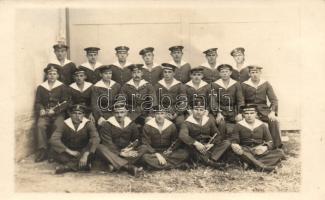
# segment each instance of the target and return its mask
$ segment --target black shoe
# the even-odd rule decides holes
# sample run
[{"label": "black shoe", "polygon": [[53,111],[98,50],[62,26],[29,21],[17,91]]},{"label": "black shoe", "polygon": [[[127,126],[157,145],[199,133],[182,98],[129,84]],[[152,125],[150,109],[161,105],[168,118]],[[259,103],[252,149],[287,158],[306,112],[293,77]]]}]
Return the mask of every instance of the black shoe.
[{"label": "black shoe", "polygon": [[40,149],[38,153],[37,154],[35,161],[36,162],[41,162],[45,161],[48,157],[47,151],[44,149]]},{"label": "black shoe", "polygon": [[139,173],[143,171],[143,169],[141,168],[136,167],[133,165],[129,165],[127,170],[129,174],[130,174],[135,177],[139,177]]},{"label": "black shoe", "polygon": [[115,171],[115,169],[113,165],[109,164],[108,163],[108,168],[107,169],[109,173],[111,173]]},{"label": "black shoe", "polygon": [[70,167],[64,166],[58,166],[57,168],[56,166],[55,173],[56,174],[63,174],[64,173],[73,171]]},{"label": "black shoe", "polygon": [[184,163],[180,164],[177,168],[182,170],[186,170],[190,169],[190,167],[188,163]]}]

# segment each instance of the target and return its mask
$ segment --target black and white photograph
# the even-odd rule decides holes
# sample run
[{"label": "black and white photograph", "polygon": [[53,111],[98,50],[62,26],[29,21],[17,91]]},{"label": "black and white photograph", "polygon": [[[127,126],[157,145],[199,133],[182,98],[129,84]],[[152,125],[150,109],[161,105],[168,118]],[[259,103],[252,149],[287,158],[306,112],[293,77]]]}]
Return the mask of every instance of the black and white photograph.
[{"label": "black and white photograph", "polygon": [[[245,4],[238,1],[205,1],[142,1],[74,2],[70,1],[21,3],[2,3],[8,9],[1,14],[4,25],[3,39],[10,38],[4,46],[11,56],[3,59],[11,62],[3,67],[2,85],[9,95],[3,99],[4,141],[3,153],[14,151],[2,162],[9,169],[12,185],[7,185],[5,191],[11,191],[10,199],[32,199],[31,194],[50,194],[50,198],[57,199],[56,194],[68,194],[85,200],[89,194],[106,194],[115,195],[107,198],[138,198],[142,195],[149,199],[172,198],[181,199],[214,198],[225,199],[307,199],[324,199],[325,193],[321,183],[324,178],[323,166],[324,160],[323,121],[324,105],[323,80],[325,76],[324,66],[325,24],[325,1],[313,1],[309,4],[305,1],[249,1]],[[7,111],[13,113],[11,118],[6,116]]]}]

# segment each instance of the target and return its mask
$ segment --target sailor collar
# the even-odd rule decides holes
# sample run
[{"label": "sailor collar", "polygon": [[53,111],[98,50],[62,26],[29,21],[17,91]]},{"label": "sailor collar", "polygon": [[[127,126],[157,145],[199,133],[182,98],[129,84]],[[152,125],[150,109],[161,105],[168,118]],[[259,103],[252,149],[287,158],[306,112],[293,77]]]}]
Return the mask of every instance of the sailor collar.
[{"label": "sailor collar", "polygon": [[256,85],[252,82],[251,77],[250,79],[244,82],[246,84],[257,89],[257,88],[266,82],[264,79],[260,79],[259,83],[257,84],[259,85]]},{"label": "sailor collar", "polygon": [[218,80],[213,83],[215,83],[224,88],[224,89],[228,89],[229,88],[233,85],[237,83],[237,81],[236,81],[231,78],[230,78],[228,86],[224,85],[224,81],[223,83],[222,79],[218,79]]},{"label": "sailor collar", "polygon": [[156,63],[153,63],[153,66],[152,66],[150,70],[149,67],[144,63],[143,65],[143,69],[145,69],[149,71],[149,70],[153,71],[152,70],[155,68],[160,66]]},{"label": "sailor collar", "polygon": [[206,63],[201,63],[203,64],[199,65],[212,70],[217,70],[218,64],[217,62],[214,68],[212,68],[208,62],[204,62]]},{"label": "sailor collar", "polygon": [[195,88],[195,87],[193,83],[191,79],[190,81],[185,84],[197,90],[207,85],[208,85],[208,83],[202,80],[201,80],[198,88]]},{"label": "sailor collar", "polygon": [[[111,117],[106,120],[106,121],[119,128],[122,129],[122,128],[118,122],[117,121],[115,116],[111,116]],[[124,128],[126,128],[132,121],[127,115],[124,119]]]},{"label": "sailor collar", "polygon": [[160,84],[165,87],[165,88],[169,90],[171,88],[181,82],[179,81],[174,78],[173,79],[173,80],[171,84],[172,85],[167,86],[167,85],[164,79],[162,79],[159,81],[157,82]]},{"label": "sailor collar", "polygon": [[75,126],[74,126],[71,118],[66,119],[64,122],[66,125],[76,132],[77,132],[83,128],[84,128],[84,127],[89,120],[90,122],[90,120],[84,117],[83,116],[82,122],[79,124],[77,129],[75,129]]},{"label": "sailor collar", "polygon": [[[201,125],[194,119],[193,114],[189,116],[185,121],[198,125]],[[209,117],[204,115],[202,118],[202,125],[200,126],[203,126],[208,122],[209,118]]]},{"label": "sailor collar", "polygon": [[171,125],[173,124],[172,122],[167,119],[164,120],[164,123],[162,127],[161,132],[158,125],[154,117],[153,119],[152,119],[150,119],[146,124],[156,129],[161,133]]},{"label": "sailor collar", "polygon": [[186,62],[182,60],[181,61],[181,62],[182,63],[178,64],[173,60],[172,59],[169,63],[177,67],[178,68],[188,63]]},{"label": "sailor collar", "polygon": [[87,90],[88,88],[92,86],[92,83],[88,82],[84,82],[84,86],[83,90],[80,89],[76,83],[75,81],[74,83],[70,84],[70,87],[78,91],[83,92]]},{"label": "sailor collar", "polygon": [[141,80],[140,81],[138,86],[136,86],[133,79],[132,79],[126,83],[135,87],[137,89],[146,84],[147,83],[149,83],[143,79]]},{"label": "sailor collar", "polygon": [[112,88],[113,86],[116,82],[112,80],[110,80],[110,84],[108,88],[107,86],[103,81],[102,79],[100,80],[93,86],[100,87],[108,89]]},{"label": "sailor collar", "polygon": [[243,126],[247,128],[252,131],[263,124],[263,122],[257,119],[255,119],[255,121],[253,125],[254,126],[249,125],[244,118],[243,120],[242,120],[239,122],[238,123]]},{"label": "sailor collar", "polygon": [[54,60],[49,63],[54,64],[61,66],[64,66],[72,62],[73,61],[71,61],[67,59],[65,59],[63,65],[61,65],[61,64],[57,59],[55,60]]},{"label": "sailor collar", "polygon": [[93,68],[89,62],[86,62],[80,65],[82,66],[89,69],[93,71],[97,69],[98,67],[102,66],[102,63],[98,62],[97,61],[95,65]]},{"label": "sailor collar", "polygon": [[50,89],[50,87],[47,80],[41,84],[41,86],[48,90],[49,91],[50,91],[59,86],[63,84],[63,83],[57,80],[55,81],[52,87],[52,89]]},{"label": "sailor collar", "polygon": [[121,66],[119,62],[117,61],[112,64],[122,69],[127,67],[128,66],[132,64],[131,62],[127,61],[126,62],[124,66]]}]

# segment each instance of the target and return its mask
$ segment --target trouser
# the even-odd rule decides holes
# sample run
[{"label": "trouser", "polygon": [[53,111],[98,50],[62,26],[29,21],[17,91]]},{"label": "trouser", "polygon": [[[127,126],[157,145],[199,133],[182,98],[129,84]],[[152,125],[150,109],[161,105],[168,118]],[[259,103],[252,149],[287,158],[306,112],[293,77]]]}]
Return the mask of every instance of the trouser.
[{"label": "trouser", "polygon": [[225,122],[227,121],[221,121],[218,125],[217,123],[218,130],[219,130],[221,134],[223,139],[230,139],[232,132],[235,126],[235,123]]},{"label": "trouser", "polygon": [[159,164],[159,161],[154,153],[150,154],[151,153],[144,154],[142,159],[144,163],[154,169],[160,170],[165,169],[171,169],[179,167],[180,165],[188,159],[189,155],[188,151],[185,149],[177,149],[168,155],[164,155],[163,153],[160,153],[165,159],[167,163],[164,165]]},{"label": "trouser", "polygon": [[75,157],[65,152],[61,153],[60,153],[53,151],[51,153],[52,158],[57,162],[64,165],[69,168],[73,171],[89,171],[91,166],[92,160],[89,155],[88,158],[87,165],[84,167],[80,168],[79,165],[79,161],[82,155],[83,154],[79,155],[81,156]]},{"label": "trouser", "polygon": [[112,150],[106,146],[102,144],[100,144],[97,148],[97,153],[101,159],[107,162],[108,162],[114,166],[114,168],[119,169],[127,164],[132,165],[136,164],[137,162],[143,155],[146,151],[143,149],[142,148],[136,149],[138,152],[138,156],[134,158],[125,158],[120,156],[118,152]]},{"label": "trouser", "polygon": [[54,131],[58,126],[63,124],[64,120],[64,115],[62,114],[58,114],[60,115],[49,117],[47,116],[38,118],[36,135],[37,147],[37,149],[47,149],[49,144],[48,141]]},{"label": "trouser", "polygon": [[267,123],[268,125],[269,130],[272,138],[272,143],[273,141],[274,148],[278,148],[282,146],[281,135],[280,127],[279,122],[280,121],[274,120],[276,121],[271,121],[268,117],[261,114],[259,114],[259,119],[262,121]]}]

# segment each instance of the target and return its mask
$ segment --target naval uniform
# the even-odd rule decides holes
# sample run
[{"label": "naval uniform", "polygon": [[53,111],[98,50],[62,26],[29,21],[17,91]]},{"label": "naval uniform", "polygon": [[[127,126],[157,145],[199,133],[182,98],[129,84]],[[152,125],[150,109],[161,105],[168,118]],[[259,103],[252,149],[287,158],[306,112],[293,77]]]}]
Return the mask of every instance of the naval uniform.
[{"label": "naval uniform", "polygon": [[261,120],[256,119],[254,125],[250,126],[245,120],[238,122],[234,128],[232,135],[232,142],[241,145],[244,152],[240,157],[245,161],[254,166],[260,168],[265,168],[265,166],[275,166],[280,160],[284,158],[284,154],[283,150],[279,149],[272,150],[269,146],[267,151],[260,155],[256,155],[253,150],[254,147],[265,144],[271,142],[271,136],[269,131],[265,124]]},{"label": "naval uniform", "polygon": [[167,109],[171,115],[177,114],[177,117],[172,120],[175,124],[179,130],[180,126],[184,121],[184,111],[187,109],[186,106],[182,106],[181,101],[186,99],[186,93],[184,84],[183,84],[179,81],[175,79],[173,79],[172,84],[168,86],[163,78],[154,87],[156,92],[157,98],[160,105],[167,105],[166,108],[169,104],[171,109]]},{"label": "naval uniform", "polygon": [[236,68],[236,65],[234,65],[231,76],[231,78],[241,83],[248,80],[250,78],[249,73],[248,65],[246,63],[240,70]]},{"label": "naval uniform", "polygon": [[143,75],[143,79],[150,83],[150,84],[154,85],[161,79],[162,79],[163,74],[163,70],[162,67],[157,64],[154,63],[154,64],[150,70],[149,69],[144,63],[144,65],[142,69]]},{"label": "naval uniform", "polygon": [[[231,144],[229,140],[222,140],[223,137],[216,126],[215,122],[213,118],[207,116],[203,116],[201,125],[194,119],[193,115],[190,115],[181,126],[179,134],[179,138],[186,144],[190,154],[192,161],[197,162],[202,162],[205,164],[213,166],[221,157],[227,150]],[[216,133],[218,134],[212,143],[214,146],[204,155],[199,152],[193,145],[195,141],[202,142],[200,143],[204,144],[208,143],[211,138]]]},{"label": "naval uniform", "polygon": [[[48,66],[51,65],[55,65],[59,66],[60,69],[59,72],[60,77],[57,79],[66,85],[68,86],[69,85],[73,82],[73,76],[75,69],[76,71],[76,66],[72,61],[65,59],[65,60],[62,66],[58,60],[55,60],[49,63]],[[46,80],[46,77],[44,77],[44,80]]]},{"label": "naval uniform", "polygon": [[222,80],[223,79],[220,79],[212,83],[212,88],[216,96],[214,96],[214,105],[212,106],[216,106],[214,110],[213,111],[214,116],[217,116],[218,112],[222,114],[224,118],[224,121],[219,124],[218,125],[219,130],[225,134],[230,134],[236,121],[235,120],[236,115],[240,113],[240,106],[244,105],[244,100],[242,92],[240,83],[230,78],[228,86],[225,86]]},{"label": "naval uniform", "polygon": [[173,61],[172,61],[169,63],[177,67],[175,70],[175,74],[174,78],[179,81],[183,83],[183,84],[187,83],[190,79],[190,75],[191,65],[188,63],[184,61],[181,61],[181,63],[179,65],[177,64]]},{"label": "naval uniform", "polygon": [[[53,150],[52,154],[54,159],[58,162],[67,166],[71,169],[75,171],[79,170],[78,164],[81,157],[84,152],[95,153],[97,147],[100,141],[99,136],[94,124],[91,121],[84,117],[78,127],[75,127],[73,123],[71,118],[66,119],[55,131],[52,136],[50,140],[52,146],[51,146]],[[67,148],[71,150],[80,152],[80,157],[75,157],[65,152]]]},{"label": "naval uniform", "polygon": [[215,68],[212,68],[208,62],[201,64],[200,66],[204,67],[203,68],[203,76],[202,80],[210,84],[213,82],[214,82],[220,78],[219,71],[217,69],[218,64],[215,65]]},{"label": "naval uniform", "polygon": [[[35,108],[38,116],[37,125],[37,131],[36,135],[37,147],[39,149],[46,149],[48,146],[48,127],[50,136],[54,130],[59,124],[63,123],[65,116],[65,112],[70,102],[69,95],[69,89],[64,84],[57,80],[53,85],[52,89],[49,88],[48,81],[44,82],[37,87],[36,93]],[[54,110],[55,114],[51,116],[39,116],[40,110],[44,110],[49,109],[54,107],[57,106]],[[62,104],[59,107],[58,104]]]},{"label": "naval uniform", "polygon": [[110,80],[110,85],[108,88],[103,81],[104,80],[100,80],[92,87],[91,102],[92,112],[96,122],[97,122],[100,117],[104,117],[102,118],[107,119],[113,115],[113,106],[117,99],[119,95],[121,88],[120,84],[112,80]]},{"label": "naval uniform", "polygon": [[117,60],[114,64],[113,62],[111,69],[112,69],[112,80],[116,81],[118,83],[122,86],[128,81],[132,78],[132,74],[130,70],[127,66],[131,65],[133,63],[127,62],[126,62],[124,66],[121,66],[119,62]]},{"label": "naval uniform", "polygon": [[185,84],[185,90],[189,107],[192,108],[193,108],[193,103],[196,98],[204,98],[205,103],[206,107],[207,110],[210,111],[211,106],[211,85],[206,82],[202,80],[201,80],[199,85],[197,89],[195,87],[191,79],[190,81]]},{"label": "naval uniform", "polygon": [[88,62],[86,62],[82,64],[78,67],[81,68],[85,70],[85,73],[87,77],[85,81],[90,82],[93,84],[94,84],[100,80],[101,79],[99,70],[97,69],[102,66],[102,63],[98,62],[97,61],[94,67]]},{"label": "naval uniform", "polygon": [[[251,80],[252,79],[249,79],[241,84],[242,86],[242,90],[246,104],[255,104],[257,105],[258,117],[263,121],[268,123],[270,132],[272,137],[274,147],[280,147],[282,146],[280,129],[278,121],[272,121],[268,118],[268,114],[272,111],[274,111],[277,116],[278,108],[278,100],[271,85],[268,81],[261,79],[257,86],[255,86]],[[270,102],[270,106],[267,105],[267,98]]]},{"label": "naval uniform", "polygon": [[97,151],[100,156],[106,161],[112,164],[114,168],[119,169],[123,166],[130,164],[135,164],[141,157],[145,152],[140,150],[139,145],[134,146],[134,150],[138,150],[138,156],[134,158],[125,158],[120,156],[121,150],[128,146],[132,142],[136,140],[140,141],[138,128],[135,123],[131,121],[130,117],[125,117],[124,123],[123,127],[119,124],[114,115],[107,120],[108,123],[105,123],[100,131],[101,144],[98,147]]},{"label": "naval uniform", "polygon": [[85,105],[87,108],[91,108],[91,99],[92,87],[92,83],[88,82],[84,82],[84,86],[82,90],[78,87],[76,83],[75,82],[69,85],[71,86],[69,87],[70,91],[71,103],[72,105],[79,104]]},{"label": "naval uniform", "polygon": [[153,87],[150,83],[142,79],[140,82],[138,88],[135,84],[133,79],[132,79],[125,84],[124,84],[122,88],[121,89],[121,95],[124,96],[129,109],[130,109],[130,118],[133,120],[137,120],[136,123],[143,124],[144,124],[144,119],[148,116],[149,112],[149,111],[152,107],[153,106],[157,105],[157,99],[154,88]]},{"label": "naval uniform", "polygon": [[[143,155],[143,161],[152,168],[157,169],[168,169],[175,168],[187,160],[189,155],[187,151],[184,149],[179,148],[179,143],[176,142],[172,149],[171,153],[167,154],[162,153],[165,151],[178,139],[178,135],[176,127],[172,122],[166,119],[165,118],[163,126],[161,130],[156,122],[155,117],[147,122],[144,126],[143,131],[142,142],[146,149],[147,153]],[[155,153],[160,153],[164,157],[167,162],[165,165],[160,165]]]}]

